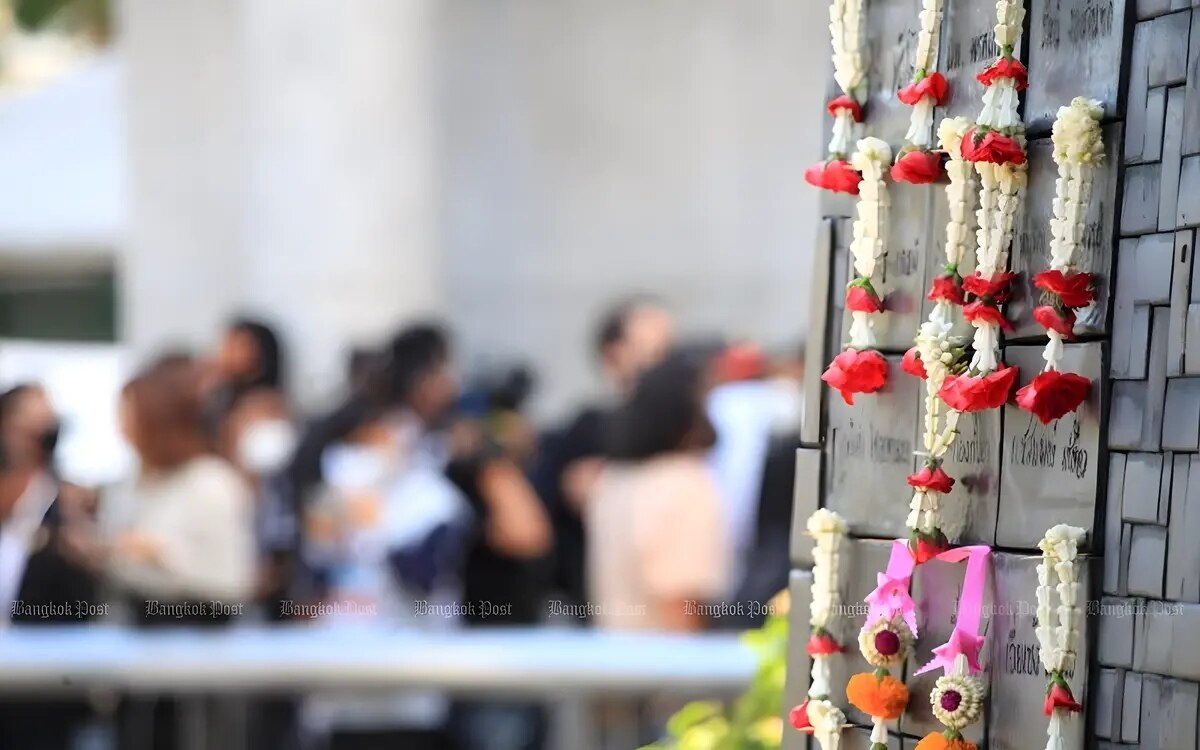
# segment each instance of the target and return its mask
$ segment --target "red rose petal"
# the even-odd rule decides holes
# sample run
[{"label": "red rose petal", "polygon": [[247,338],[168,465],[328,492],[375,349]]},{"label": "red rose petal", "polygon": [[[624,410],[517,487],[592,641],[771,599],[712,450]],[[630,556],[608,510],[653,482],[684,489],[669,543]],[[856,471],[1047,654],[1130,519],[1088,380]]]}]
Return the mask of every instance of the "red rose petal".
[{"label": "red rose petal", "polygon": [[887,379],[887,361],[879,352],[872,350],[862,350],[848,349],[837,356],[822,375],[822,380],[835,389],[839,391],[847,404],[853,405],[853,395],[857,393],[873,393],[882,388]]},{"label": "red rose petal", "polygon": [[973,412],[1002,407],[1006,403],[1016,378],[1018,368],[1009,366],[985,375],[951,375],[947,377],[938,394],[948,406],[962,412]]},{"label": "red rose petal", "polygon": [[916,184],[929,184],[938,180],[942,173],[941,155],[937,152],[918,150],[912,150],[901,155],[891,168],[890,174],[894,181]]},{"label": "red rose petal", "polygon": [[1075,313],[1069,309],[1064,312],[1050,306],[1039,306],[1033,310],[1033,318],[1048,331],[1055,331],[1067,338],[1072,338],[1075,321]]},{"label": "red rose petal", "polygon": [[904,372],[924,380],[928,377],[926,369],[922,360],[916,347],[912,347],[906,352],[901,361],[901,367]]},{"label": "red rose petal", "polygon": [[1050,370],[1042,373],[1035,377],[1032,382],[1018,390],[1016,400],[1018,407],[1035,415],[1043,424],[1047,424],[1076,410],[1088,396],[1091,384],[1090,380],[1074,373]]}]

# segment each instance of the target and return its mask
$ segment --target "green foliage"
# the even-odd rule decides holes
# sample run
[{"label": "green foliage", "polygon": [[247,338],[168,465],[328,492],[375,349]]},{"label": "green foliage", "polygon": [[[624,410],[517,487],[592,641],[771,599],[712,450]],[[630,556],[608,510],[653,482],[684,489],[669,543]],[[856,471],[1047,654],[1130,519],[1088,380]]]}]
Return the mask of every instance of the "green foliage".
[{"label": "green foliage", "polygon": [[786,666],[786,650],[787,632],[786,607],[784,613],[771,614],[761,629],[743,634],[743,641],[758,655],[759,663],[748,690],[729,706],[716,701],[699,701],[687,704],[667,721],[667,738],[641,750],[777,750],[781,744],[783,727],[781,715]]},{"label": "green foliage", "polygon": [[24,30],[34,32],[44,30],[52,26],[87,35],[98,41],[106,40],[111,35],[111,8],[108,0],[9,0],[16,23]]}]

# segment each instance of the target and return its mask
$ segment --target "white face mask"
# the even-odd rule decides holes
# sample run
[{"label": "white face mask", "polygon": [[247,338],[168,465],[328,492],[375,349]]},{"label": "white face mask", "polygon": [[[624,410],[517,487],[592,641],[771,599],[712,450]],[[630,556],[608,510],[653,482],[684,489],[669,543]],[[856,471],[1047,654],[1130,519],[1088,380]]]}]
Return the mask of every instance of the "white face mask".
[{"label": "white face mask", "polygon": [[246,428],[238,442],[237,449],[238,458],[243,468],[257,475],[265,475],[280,470],[291,456],[296,442],[295,432],[291,424],[283,420],[263,420],[252,423]]},{"label": "white face mask", "polygon": [[326,483],[332,487],[345,490],[352,490],[378,487],[388,475],[392,468],[393,463],[387,454],[377,449],[348,445],[334,445],[327,448],[322,455],[322,474]]}]

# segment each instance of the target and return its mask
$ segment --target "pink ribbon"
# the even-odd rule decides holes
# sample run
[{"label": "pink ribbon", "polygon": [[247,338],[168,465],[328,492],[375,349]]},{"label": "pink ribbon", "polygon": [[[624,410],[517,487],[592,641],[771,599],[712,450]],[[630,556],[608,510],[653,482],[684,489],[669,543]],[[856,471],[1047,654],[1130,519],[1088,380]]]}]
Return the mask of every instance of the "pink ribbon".
[{"label": "pink ribbon", "polygon": [[869,605],[866,622],[869,626],[880,618],[890,620],[895,614],[900,613],[913,635],[917,635],[916,608],[909,592],[910,583],[914,567],[914,559],[906,541],[898,539],[893,541],[888,564],[885,572],[877,574],[877,587],[864,600]]},{"label": "pink ribbon", "polygon": [[979,633],[991,548],[985,545],[954,548],[933,558],[938,561],[956,563],[966,559],[967,563],[954,630],[946,643],[934,649],[934,658],[915,673],[919,675],[940,667],[947,675],[952,671],[956,658],[960,655],[966,656],[969,673],[974,674],[980,672],[979,653],[985,640]]}]

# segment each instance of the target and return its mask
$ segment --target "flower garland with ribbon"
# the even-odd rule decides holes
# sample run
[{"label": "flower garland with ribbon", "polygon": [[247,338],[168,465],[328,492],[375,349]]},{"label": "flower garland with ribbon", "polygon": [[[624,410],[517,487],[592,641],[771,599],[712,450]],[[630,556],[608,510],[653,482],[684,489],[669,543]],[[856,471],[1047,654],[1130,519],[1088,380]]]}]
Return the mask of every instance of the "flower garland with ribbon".
[{"label": "flower garland with ribbon", "polygon": [[806,524],[808,534],[814,538],[812,598],[810,609],[811,634],[806,650],[812,661],[810,685],[807,700],[790,710],[789,719],[793,727],[802,732],[813,735],[823,750],[837,750],[842,728],[847,722],[843,711],[830,701],[831,667],[828,660],[844,650],[831,629],[831,620],[839,605],[838,576],[840,569],[840,549],[847,530],[845,522],[837,513],[827,509],[819,509],[811,515]]},{"label": "flower garland with ribbon", "polygon": [[950,539],[958,530],[949,527],[941,514],[941,497],[951,491],[955,481],[942,468],[943,458],[956,436],[959,411],[951,408],[943,414],[939,392],[947,377],[965,371],[966,339],[952,335],[954,307],[963,304],[962,278],[959,273],[969,234],[968,221],[973,169],[960,155],[959,146],[971,124],[964,118],[947,118],[939,125],[939,143],[949,156],[946,168],[950,181],[946,188],[949,211],[945,242],[946,264],[944,273],[934,278],[928,297],[934,304],[928,318],[921,326],[915,340],[916,344],[902,359],[902,369],[925,380],[926,389],[922,468],[907,479],[914,491],[906,524],[910,531],[910,545],[918,565],[948,549]]},{"label": "flower garland with ribbon", "polygon": [[829,159],[811,167],[805,172],[805,181],[819,188],[856,195],[859,190],[859,175],[847,158],[852,141],[855,125],[863,120],[861,104],[863,100],[866,69],[862,49],[863,0],[833,0],[830,9],[830,29],[833,54],[834,78],[843,94],[828,102],[827,108],[833,119],[832,136],[828,146]]},{"label": "flower garland with ribbon", "polygon": [[961,733],[963,729],[981,719],[987,684],[983,678],[979,655],[985,638],[979,635],[991,551],[988,546],[958,547],[938,555],[935,559],[946,562],[967,562],[954,628],[949,640],[933,650],[934,658],[914,674],[918,675],[941,668],[944,674],[936,679],[930,698],[933,714],[945,727],[945,731],[930,733],[918,743],[916,750],[975,750],[975,745],[965,740]]},{"label": "flower garland with ribbon", "polygon": [[1050,228],[1049,269],[1034,276],[1034,283],[1043,293],[1043,304],[1033,310],[1034,318],[1046,329],[1049,340],[1043,354],[1045,368],[1031,383],[1018,390],[1016,400],[1019,407],[1033,414],[1045,425],[1076,410],[1089,394],[1091,380],[1074,373],[1060,371],[1064,339],[1072,339],[1076,311],[1093,303],[1092,275],[1075,269],[1096,164],[1104,159],[1104,151],[1100,123],[1104,111],[1099,102],[1076,96],[1069,105],[1059,108],[1052,132],[1053,157],[1059,169]]},{"label": "flower garland with ribbon", "polygon": [[913,557],[905,540],[895,540],[892,546],[886,571],[878,574],[878,587],[864,599],[868,606],[867,617],[858,639],[860,652],[874,670],[851,676],[845,691],[849,702],[872,719],[871,750],[887,750],[887,722],[898,718],[905,710],[909,697],[908,689],[901,680],[891,675],[891,668],[903,667],[917,635],[916,608],[908,591],[914,567]]},{"label": "flower garland with ribbon", "polygon": [[897,92],[898,99],[913,108],[910,118],[910,125],[905,137],[905,146],[901,149],[891,170],[891,175],[894,180],[918,184],[927,184],[936,181],[941,173],[941,155],[932,150],[932,136],[934,108],[944,103],[948,92],[948,83],[941,73],[933,70],[936,61],[942,13],[942,0],[923,0],[912,82]]},{"label": "flower garland with ribbon", "polygon": [[873,280],[883,268],[887,252],[887,224],[890,201],[884,177],[886,166],[891,160],[891,150],[887,143],[878,138],[868,137],[858,141],[856,151],[852,158],[854,166],[862,175],[850,249],[855,277],[847,286],[845,303],[851,318],[847,348],[835,357],[822,376],[822,380],[840,392],[846,403],[852,405],[854,393],[874,393],[884,386],[887,379],[887,361],[875,348],[876,343],[871,316],[883,312],[883,303]]},{"label": "flower garland with ribbon", "polygon": [[1020,193],[1027,178],[1024,127],[1019,116],[1019,92],[1027,87],[1027,74],[1023,65],[1013,57],[1013,48],[1020,35],[1025,11],[1021,0],[998,0],[994,35],[1001,52],[996,61],[976,77],[986,87],[982,109],[976,123],[961,139],[960,152],[964,159],[974,164],[980,183],[975,273],[962,282],[967,299],[962,314],[975,327],[974,350],[968,373],[948,376],[939,394],[951,408],[966,412],[998,408],[1008,401],[1018,370],[1000,362],[1000,332],[1011,327],[999,308],[1009,299],[1013,274],[1006,270]]},{"label": "flower garland with ribbon", "polygon": [[[1041,664],[1050,675],[1042,713],[1050,717],[1046,750],[1065,750],[1064,722],[1070,715],[1083,709],[1073,696],[1064,675],[1074,667],[1082,613],[1079,604],[1080,588],[1077,565],[1078,545],[1086,533],[1084,529],[1062,524],[1050,528],[1038,545],[1042,552],[1042,559],[1037,568],[1038,583],[1036,616],[1037,620],[1036,635],[1039,643]],[[1057,593],[1058,606],[1051,608],[1051,599]]]}]

